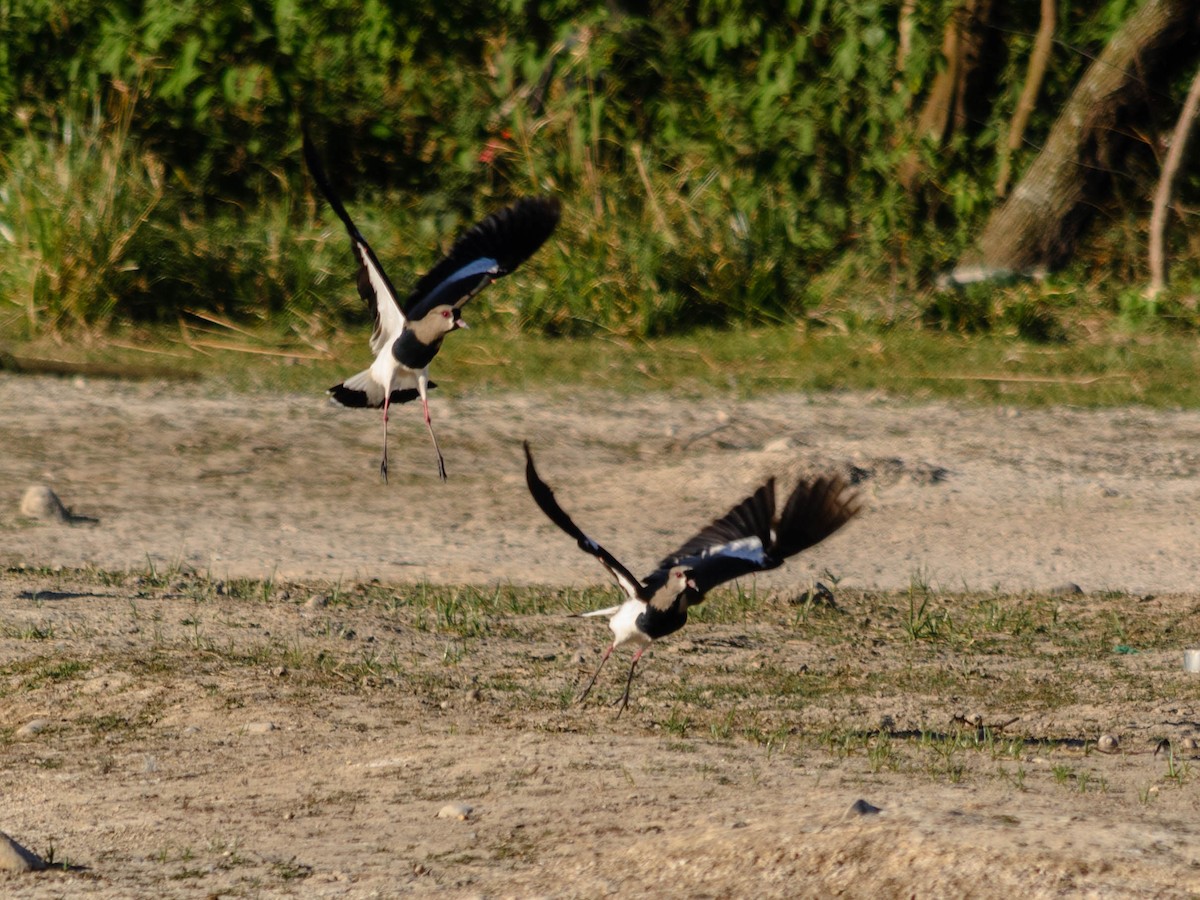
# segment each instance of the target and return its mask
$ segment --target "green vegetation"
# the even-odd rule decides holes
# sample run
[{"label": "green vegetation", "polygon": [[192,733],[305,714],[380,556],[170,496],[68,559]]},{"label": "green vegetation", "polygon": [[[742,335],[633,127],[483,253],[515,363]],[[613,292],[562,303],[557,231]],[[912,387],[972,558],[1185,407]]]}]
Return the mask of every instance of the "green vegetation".
[{"label": "green vegetation", "polygon": [[[0,106],[15,113],[0,123],[0,341],[25,341],[73,330],[97,337],[130,324],[167,323],[200,340],[208,317],[321,345],[346,322],[362,322],[341,225],[311,190],[298,153],[300,119],[306,116],[356,219],[402,288],[458,229],[516,194],[551,191],[565,200],[561,231],[512,286],[496,286],[477,301],[478,314],[510,334],[664,336],[697,329],[803,323],[857,334],[874,328],[1015,336],[1049,348],[1074,343],[1111,324],[1194,329],[1200,256],[1177,235],[1171,243],[1174,291],[1150,305],[1141,299],[1147,200],[1157,175],[1155,147],[1174,122],[1170,103],[1117,173],[1118,188],[1072,268],[1049,282],[940,291],[930,286],[970,243],[995,201],[991,187],[1037,25],[1036,4],[1005,13],[986,106],[971,110],[946,147],[927,145],[911,128],[939,70],[942,30],[955,3],[916,3],[903,38],[896,4],[792,0],[784,7],[741,0],[617,5],[588,0],[398,7],[345,0],[152,4],[28,0],[0,7]],[[1089,11],[1068,7],[1060,17],[1055,57],[1015,165],[1027,164],[1084,67],[1131,11],[1126,0],[1108,0]],[[927,187],[902,190],[897,174],[911,158],[921,161]],[[1195,196],[1200,176],[1185,172],[1177,188],[1181,208]],[[1183,96],[1176,83],[1145,85],[1153,98]]]},{"label": "green vegetation", "polygon": [[[566,618],[562,613],[603,605],[613,591],[413,584],[220,581],[182,568],[166,572],[63,571],[54,575],[60,583],[103,585],[131,603],[113,603],[97,615],[82,607],[69,614],[88,619],[85,637],[55,638],[54,654],[25,638],[15,612],[0,616],[0,699],[13,706],[56,708],[56,726],[31,745],[0,731],[0,752],[35,746],[53,749],[79,742],[132,746],[153,740],[164,714],[178,706],[251,711],[268,695],[283,709],[307,710],[360,695],[384,720],[423,718],[432,708],[493,729],[618,729],[658,734],[675,763],[712,743],[744,745],[815,771],[837,769],[844,777],[876,778],[891,774],[953,785],[990,778],[1022,791],[1107,792],[1123,766],[1140,765],[1137,799],[1143,804],[1194,781],[1194,753],[1166,743],[1158,759],[1151,754],[1163,723],[1153,709],[1165,693],[1185,704],[1196,686],[1178,666],[1178,648],[1200,640],[1192,597],[1132,599],[1115,593],[1080,596],[939,592],[915,577],[912,589],[888,593],[838,589],[835,605],[746,590],[714,591],[686,632],[655,645],[638,672],[630,711],[617,723],[605,703],[620,693],[623,663],[608,666],[590,703],[578,708],[572,698],[608,637],[601,624]],[[72,682],[102,676],[130,686],[99,694],[78,692]],[[1119,755],[1093,752],[1104,727],[1122,730]],[[0,587],[50,574],[10,569],[0,573]],[[102,756],[89,764],[110,772],[123,757]],[[41,753],[39,766],[66,765],[58,755]],[[937,624],[936,634],[911,627],[922,617]],[[592,647],[582,662],[565,647]],[[810,604],[800,627],[795,617],[799,603]],[[1140,652],[1115,652],[1117,638]],[[365,733],[377,726],[366,720],[353,726]]]},{"label": "green vegetation", "polygon": [[[1001,334],[970,336],[904,329],[753,328],[697,331],[653,340],[612,336],[558,341],[492,326],[458,334],[438,358],[436,382],[454,395],[514,389],[572,393],[582,387],[619,392],[670,391],[697,398],[730,395],[752,397],[779,391],[867,390],[916,399],[946,398],[1027,406],[1066,404],[1090,407],[1141,404],[1156,406],[1200,406],[1200,383],[1189,376],[1200,367],[1200,349],[1194,337],[1182,333],[1135,331],[1053,345],[1032,344]],[[69,371],[70,364],[127,374],[205,373],[213,389],[320,392],[364,364],[366,325],[318,339],[289,327],[248,330],[145,327],[115,329],[101,337],[65,343],[47,335],[12,346],[18,369],[25,358]]]}]

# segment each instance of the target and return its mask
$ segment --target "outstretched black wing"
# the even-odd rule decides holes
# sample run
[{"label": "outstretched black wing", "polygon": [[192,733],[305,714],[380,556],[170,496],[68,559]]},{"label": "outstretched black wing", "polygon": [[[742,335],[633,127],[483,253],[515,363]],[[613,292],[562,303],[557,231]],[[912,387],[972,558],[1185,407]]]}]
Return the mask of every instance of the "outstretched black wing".
[{"label": "outstretched black wing", "polygon": [[670,569],[680,564],[691,569],[699,596],[692,601],[698,603],[706,592],[722,583],[749,573],[777,567],[780,562],[772,559],[768,552],[773,542],[773,523],[775,511],[775,485],[773,477],[719,519],[715,520],[662,560],[646,581],[648,587],[655,588],[666,581]]},{"label": "outstretched black wing", "polygon": [[820,542],[834,533],[861,511],[861,503],[857,494],[840,475],[834,474],[799,482],[790,496],[777,526],[774,545],[769,551],[769,555],[781,561]]},{"label": "outstretched black wing", "polygon": [[575,539],[581,549],[597,558],[610,573],[627,596],[632,599],[647,599],[647,593],[639,582],[620,561],[578,528],[557,502],[551,488],[540,479],[535,468],[528,441],[524,441],[526,460],[526,479],[531,495],[542,511],[561,529]]},{"label": "outstretched black wing", "polygon": [[407,321],[398,301],[395,290],[370,246],[354,224],[337,194],[332,187],[313,145],[305,125],[303,131],[303,153],[311,175],[332,208],[344,224],[351,240],[352,248],[359,265],[357,280],[359,294],[368,303],[374,318],[374,327],[370,341],[372,352],[377,356],[385,344],[397,338]]},{"label": "outstretched black wing", "polygon": [[546,241],[557,225],[561,214],[559,200],[549,197],[522,198],[478,223],[460,237],[445,257],[420,279],[402,305],[404,313],[410,321],[420,320],[433,307],[444,304],[459,308],[485,286],[511,272],[527,259]]},{"label": "outstretched black wing", "polygon": [[858,496],[840,476],[836,474],[799,482],[790,496],[779,520],[775,521],[775,479],[770,479],[754,493],[688,541],[678,550],[664,559],[646,580],[647,587],[652,589],[665,582],[669,570],[676,565],[688,566],[700,595],[725,582],[755,572],[777,568],[788,558],[820,542],[838,530],[861,510]]}]

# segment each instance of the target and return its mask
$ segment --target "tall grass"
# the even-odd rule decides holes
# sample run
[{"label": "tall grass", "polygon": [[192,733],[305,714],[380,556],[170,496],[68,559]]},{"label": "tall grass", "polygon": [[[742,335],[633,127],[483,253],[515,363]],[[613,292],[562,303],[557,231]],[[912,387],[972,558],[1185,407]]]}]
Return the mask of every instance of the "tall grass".
[{"label": "tall grass", "polygon": [[164,168],[152,155],[140,151],[130,134],[135,102],[123,97],[107,117],[97,103],[85,112],[68,110],[54,123],[53,131],[34,134],[27,120],[24,138],[15,142],[3,161],[3,179],[0,183],[0,271],[6,302],[17,305],[26,328],[54,330],[66,324],[100,328],[110,323],[124,299],[141,289],[145,290],[153,276],[144,265],[151,242],[149,222],[164,200]]}]

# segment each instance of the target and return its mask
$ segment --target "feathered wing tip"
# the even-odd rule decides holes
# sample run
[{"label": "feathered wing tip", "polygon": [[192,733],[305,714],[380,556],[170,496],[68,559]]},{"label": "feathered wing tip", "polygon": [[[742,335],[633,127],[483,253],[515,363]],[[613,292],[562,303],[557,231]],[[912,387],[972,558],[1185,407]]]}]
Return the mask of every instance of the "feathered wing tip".
[{"label": "feathered wing tip", "polygon": [[352,239],[361,240],[361,236],[345,208],[337,192],[333,189],[309,132],[307,122],[302,122],[302,145],[304,158],[312,178],[331,207],[344,224]]},{"label": "feathered wing tip", "polygon": [[782,560],[818,543],[833,534],[861,511],[861,503],[858,495],[840,475],[834,474],[801,481],[796,487],[788,500],[776,530],[776,539],[770,555]]},{"label": "feathered wing tip", "polygon": [[481,221],[459,237],[447,255],[419,280],[402,305],[406,313],[411,313],[419,307],[425,298],[467,266],[484,259],[494,260],[497,265],[496,278],[509,274],[536,252],[554,231],[561,217],[560,201],[553,197],[534,197],[521,199]]},{"label": "feathered wing tip", "polygon": [[371,341],[372,348],[377,354],[381,341],[398,332],[404,326],[404,318],[397,302],[395,289],[369,244],[355,225],[330,182],[308,131],[307,122],[302,122],[303,154],[310,173],[321,192],[344,225],[350,239],[353,252],[359,265],[356,284],[360,297],[367,301],[376,322]]},{"label": "feathered wing tip", "polygon": [[580,549],[598,559],[609,572],[628,597],[644,599],[645,589],[635,576],[618,560],[604,548],[585,534],[559,505],[552,490],[540,477],[535,468],[529,442],[524,440],[523,446],[526,459],[526,482],[531,495],[544,514],[563,531],[575,539]]}]

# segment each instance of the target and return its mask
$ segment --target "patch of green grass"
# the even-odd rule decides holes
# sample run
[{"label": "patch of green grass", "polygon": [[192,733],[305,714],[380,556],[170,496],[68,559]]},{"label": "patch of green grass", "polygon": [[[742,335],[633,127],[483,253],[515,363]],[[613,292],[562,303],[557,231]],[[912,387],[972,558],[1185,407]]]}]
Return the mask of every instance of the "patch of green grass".
[{"label": "patch of green grass", "polygon": [[[619,393],[668,391],[695,398],[718,396],[754,397],[782,391],[868,390],[914,400],[943,399],[1022,406],[1200,406],[1200,384],[1189,375],[1200,367],[1200,345],[1191,335],[1156,331],[1045,345],[996,335],[966,336],[907,328],[813,329],[797,325],[702,331],[653,339],[613,337],[555,339],[520,333],[501,319],[448,339],[437,361],[437,379],[443,391],[483,393],[519,390],[566,394],[599,384]],[[10,344],[7,349],[17,357],[93,363],[135,369],[148,363],[203,373],[211,390],[323,392],[327,386],[363,366],[368,325],[364,312],[361,329],[341,328],[321,339],[319,353],[289,328],[270,326],[232,333],[226,342],[264,353],[190,347],[175,329],[145,327],[66,345],[47,337]]]},{"label": "patch of green grass", "polygon": [[24,677],[21,683],[22,690],[34,690],[47,684],[65,682],[80,678],[91,669],[90,663],[80,660],[63,660],[56,657],[27,661],[22,664],[0,668],[0,673],[7,671],[14,673],[18,670],[24,670]]}]

